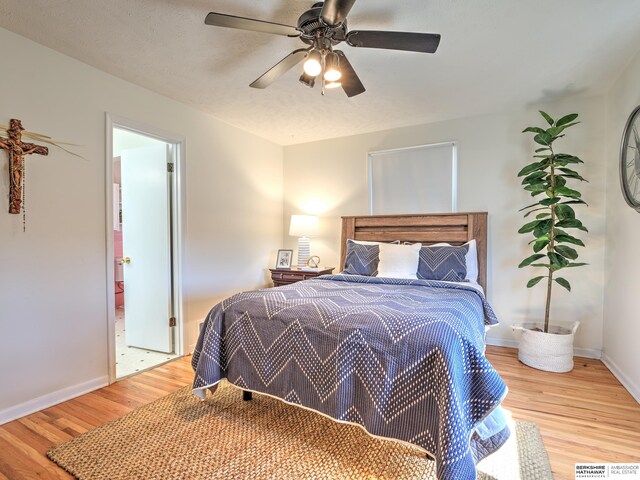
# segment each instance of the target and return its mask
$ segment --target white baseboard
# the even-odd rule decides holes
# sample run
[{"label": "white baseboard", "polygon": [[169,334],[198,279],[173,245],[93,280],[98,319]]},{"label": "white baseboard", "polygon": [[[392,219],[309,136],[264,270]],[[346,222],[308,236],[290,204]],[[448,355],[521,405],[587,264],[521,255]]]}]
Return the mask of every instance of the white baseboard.
[{"label": "white baseboard", "polygon": [[639,404],[640,402],[640,387],[633,382],[618,366],[614,361],[603,352],[601,358],[601,359],[604,364],[630,393]]},{"label": "white baseboard", "polygon": [[108,376],[103,376],[53,392],[8,408],[0,411],[0,425],[68,400],[108,385]]},{"label": "white baseboard", "polygon": [[[487,345],[500,346],[514,348],[518,349],[518,342],[514,339],[507,339],[486,337],[486,341]],[[581,357],[597,359],[601,359],[602,355],[602,350],[589,349],[574,347],[574,356]]]}]

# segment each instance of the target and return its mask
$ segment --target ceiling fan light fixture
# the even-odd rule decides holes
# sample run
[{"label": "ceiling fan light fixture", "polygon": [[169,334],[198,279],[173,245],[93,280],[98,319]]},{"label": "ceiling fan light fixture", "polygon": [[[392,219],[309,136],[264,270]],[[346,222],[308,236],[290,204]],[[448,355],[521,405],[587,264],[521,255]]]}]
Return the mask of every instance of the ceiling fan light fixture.
[{"label": "ceiling fan light fixture", "polygon": [[315,77],[309,75],[305,72],[303,72],[303,73],[299,79],[300,82],[305,85],[311,88],[313,88],[315,84]]},{"label": "ceiling fan light fixture", "polygon": [[441,38],[440,34],[414,32],[368,30],[348,30],[347,25],[347,17],[356,0],[314,0],[313,5],[301,14],[295,26],[215,12],[210,12],[205,19],[205,24],[217,27],[229,28],[297,38],[306,45],[290,53],[250,84],[252,88],[264,89],[295,67],[303,63],[304,75],[300,77],[300,81],[310,87],[319,79],[322,85],[322,94],[326,88],[342,87],[348,98],[364,93],[366,89],[343,52],[333,49],[343,42],[351,47],[429,53],[435,53],[438,48]]},{"label": "ceiling fan light fixture", "polygon": [[317,50],[312,50],[309,54],[304,64],[304,70],[305,74],[311,77],[316,77],[321,73],[322,69],[322,58],[320,54]]},{"label": "ceiling fan light fixture", "polygon": [[337,53],[333,52],[327,54],[325,58],[325,68],[324,79],[329,82],[336,82],[340,79],[342,75],[340,70],[339,61],[339,57]]}]

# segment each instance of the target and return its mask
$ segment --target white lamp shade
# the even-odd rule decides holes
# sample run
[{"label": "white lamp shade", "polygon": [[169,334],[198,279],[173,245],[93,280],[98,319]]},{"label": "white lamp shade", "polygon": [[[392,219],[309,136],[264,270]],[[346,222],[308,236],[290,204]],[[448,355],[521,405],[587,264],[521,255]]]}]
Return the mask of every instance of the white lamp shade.
[{"label": "white lamp shade", "polygon": [[292,215],[291,220],[289,234],[291,236],[303,237],[304,236],[308,237],[316,235],[318,230],[318,217],[310,215]]}]

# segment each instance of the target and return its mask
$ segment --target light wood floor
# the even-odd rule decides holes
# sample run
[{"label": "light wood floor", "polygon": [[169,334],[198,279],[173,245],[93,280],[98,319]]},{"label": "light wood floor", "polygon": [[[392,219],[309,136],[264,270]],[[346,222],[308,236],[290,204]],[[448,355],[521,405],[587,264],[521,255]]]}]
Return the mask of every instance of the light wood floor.
[{"label": "light wood floor", "polygon": [[[640,406],[619,383],[600,361],[577,358],[574,371],[568,374],[553,374],[535,370],[518,363],[516,350],[500,347],[488,347],[488,357],[503,377],[510,389],[505,405],[515,418],[536,423],[540,428],[556,479],[574,479],[574,462],[640,462]],[[0,479],[68,479],[73,478],[47,459],[45,453],[50,446],[67,440],[103,423],[116,419],[130,411],[191,383],[190,357],[185,357],[96,391],[0,426]]]}]

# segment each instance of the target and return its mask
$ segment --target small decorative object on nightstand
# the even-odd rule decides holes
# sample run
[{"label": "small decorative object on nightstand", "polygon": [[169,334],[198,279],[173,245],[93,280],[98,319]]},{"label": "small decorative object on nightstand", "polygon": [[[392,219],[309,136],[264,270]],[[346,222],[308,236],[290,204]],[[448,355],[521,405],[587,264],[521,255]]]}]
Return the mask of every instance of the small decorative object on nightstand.
[{"label": "small decorative object on nightstand", "polygon": [[276,269],[287,269],[291,268],[293,254],[293,250],[280,249],[278,252],[276,262]]},{"label": "small decorative object on nightstand", "polygon": [[300,281],[316,277],[322,275],[331,274],[335,267],[319,267],[317,268],[293,268],[285,270],[281,269],[270,269],[272,281],[276,287],[279,286],[291,284]]},{"label": "small decorative object on nightstand", "polygon": [[306,263],[306,267],[313,268],[319,268],[320,264],[320,257],[316,255],[313,255],[308,258]]}]

